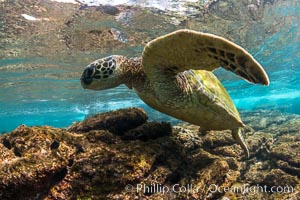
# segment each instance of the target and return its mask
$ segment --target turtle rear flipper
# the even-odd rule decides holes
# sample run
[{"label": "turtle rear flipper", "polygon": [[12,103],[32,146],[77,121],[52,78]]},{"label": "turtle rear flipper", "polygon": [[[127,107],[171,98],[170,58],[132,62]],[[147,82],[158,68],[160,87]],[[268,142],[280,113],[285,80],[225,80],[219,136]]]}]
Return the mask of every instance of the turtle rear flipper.
[{"label": "turtle rear flipper", "polygon": [[241,133],[242,128],[234,128],[232,131],[232,137],[236,140],[243,150],[245,155],[247,156],[245,157],[249,158],[250,155],[249,150]]},{"label": "turtle rear flipper", "polygon": [[177,73],[191,69],[198,70],[205,70],[212,71],[220,66],[227,70],[231,71],[250,82],[257,83],[265,85],[269,85],[269,79],[266,73],[260,64],[244,49],[236,44],[216,35],[198,32],[190,30],[180,30],[158,38],[148,43],[143,50],[142,62],[144,69],[150,80],[153,79],[157,80],[156,73],[160,73],[163,71],[176,75]]}]

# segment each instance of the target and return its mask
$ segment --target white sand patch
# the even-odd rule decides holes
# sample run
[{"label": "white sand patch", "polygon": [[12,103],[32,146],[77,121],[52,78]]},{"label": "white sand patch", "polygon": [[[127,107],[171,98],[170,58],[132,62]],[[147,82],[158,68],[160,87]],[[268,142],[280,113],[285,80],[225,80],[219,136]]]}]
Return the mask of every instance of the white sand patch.
[{"label": "white sand patch", "polygon": [[41,19],[39,19],[34,17],[26,14],[21,14],[21,16],[25,18],[27,20],[32,21],[36,21]]}]

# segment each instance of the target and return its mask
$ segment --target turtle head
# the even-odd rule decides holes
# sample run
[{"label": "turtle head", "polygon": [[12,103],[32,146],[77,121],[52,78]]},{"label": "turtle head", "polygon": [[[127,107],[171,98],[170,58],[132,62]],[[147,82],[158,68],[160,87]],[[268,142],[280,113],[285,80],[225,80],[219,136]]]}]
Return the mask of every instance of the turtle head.
[{"label": "turtle head", "polygon": [[122,56],[110,56],[103,58],[95,61],[89,64],[85,69],[81,77],[81,84],[83,88],[87,89],[98,90],[102,90],[111,88],[116,87],[123,83],[122,80],[122,71],[120,68],[120,58],[122,58]]}]

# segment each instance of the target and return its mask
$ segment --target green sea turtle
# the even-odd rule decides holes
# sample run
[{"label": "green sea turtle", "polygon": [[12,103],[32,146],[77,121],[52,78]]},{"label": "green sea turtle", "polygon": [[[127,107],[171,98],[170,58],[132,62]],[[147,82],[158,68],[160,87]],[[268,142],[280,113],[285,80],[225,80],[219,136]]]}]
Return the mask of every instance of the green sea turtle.
[{"label": "green sea turtle", "polygon": [[153,108],[161,112],[192,124],[199,125],[202,130],[224,130],[228,129],[232,130],[232,135],[241,146],[247,156],[249,157],[249,151],[245,142],[241,134],[241,128],[245,126],[241,119],[235,106],[224,87],[212,72],[215,69],[221,66],[225,69],[233,72],[250,82],[269,85],[269,80],[267,75],[261,65],[245,50],[236,44],[216,35],[198,32],[190,30],[179,30],[172,33],[157,38],[148,43],[144,49],[141,58],[129,58],[118,55],[114,55],[97,60],[88,65],[82,74],[81,81],[83,88],[95,90],[101,90],[115,87],[124,84],[135,91],[144,102]]}]

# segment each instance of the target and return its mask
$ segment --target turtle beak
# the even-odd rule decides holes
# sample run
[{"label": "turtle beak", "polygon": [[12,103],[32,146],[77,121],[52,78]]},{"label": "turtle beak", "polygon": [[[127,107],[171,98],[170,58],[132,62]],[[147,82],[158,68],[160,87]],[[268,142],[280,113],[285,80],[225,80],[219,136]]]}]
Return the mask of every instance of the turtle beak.
[{"label": "turtle beak", "polygon": [[89,78],[81,77],[80,81],[81,79],[81,84],[84,89],[86,89],[89,84],[90,86],[91,82],[92,84],[93,78]]},{"label": "turtle beak", "polygon": [[84,89],[87,89],[87,84],[85,83],[86,81],[82,79],[81,80],[81,84]]}]

